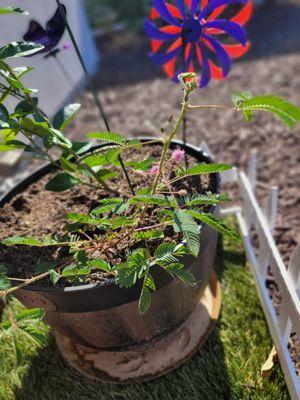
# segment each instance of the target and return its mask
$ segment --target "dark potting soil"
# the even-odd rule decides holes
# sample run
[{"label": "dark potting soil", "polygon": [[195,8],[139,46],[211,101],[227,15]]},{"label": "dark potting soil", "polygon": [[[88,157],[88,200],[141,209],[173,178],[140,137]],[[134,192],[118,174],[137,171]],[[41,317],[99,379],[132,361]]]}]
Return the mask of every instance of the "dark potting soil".
[{"label": "dark potting soil", "polygon": [[[67,232],[66,227],[67,222],[66,213],[87,213],[97,206],[99,200],[107,196],[103,190],[92,189],[89,187],[80,185],[61,193],[49,192],[44,189],[45,185],[57,172],[53,171],[27,187],[23,192],[16,196],[1,209],[0,220],[0,240],[13,236],[34,236],[39,238],[54,235],[65,236]],[[9,276],[19,278],[29,278],[36,274],[36,265],[52,262],[62,265],[69,251],[65,248],[51,247],[41,248],[26,246],[19,246],[7,247],[0,244],[0,264],[4,264],[8,270]],[[215,187],[215,179],[213,175],[202,175],[204,176],[191,177],[182,182],[180,187],[173,188],[176,190],[185,189],[191,194],[213,192]],[[124,160],[137,161],[152,157],[158,161],[161,153],[161,144],[149,146],[144,146],[140,149],[129,150],[123,155]],[[125,254],[129,250],[127,237],[116,246],[110,248],[102,255],[99,251],[98,257],[115,264],[124,261]],[[131,180],[135,189],[150,186],[154,178],[149,172],[129,170]],[[121,196],[130,195],[127,182],[120,174],[111,185],[118,190]],[[91,274],[86,278],[84,283],[93,283],[106,280],[108,276],[100,271]],[[160,208],[149,208],[146,223],[148,227],[157,223],[156,214]],[[172,151],[168,151],[170,160],[166,165],[166,172],[171,176],[177,167],[170,157]],[[173,229],[167,228],[164,233],[166,238],[159,240],[170,241],[174,236]],[[194,157],[187,155],[187,161],[188,167],[198,162]],[[40,286],[52,286],[50,280],[46,279],[36,284]],[[59,285],[68,286],[73,283],[65,281],[60,281]],[[155,247],[160,243],[156,240]]]}]

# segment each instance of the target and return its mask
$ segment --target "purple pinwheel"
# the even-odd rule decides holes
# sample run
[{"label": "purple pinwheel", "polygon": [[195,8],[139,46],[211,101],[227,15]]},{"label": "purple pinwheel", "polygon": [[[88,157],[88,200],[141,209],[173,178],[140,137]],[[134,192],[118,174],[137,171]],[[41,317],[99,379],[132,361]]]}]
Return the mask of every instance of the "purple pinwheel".
[{"label": "purple pinwheel", "polygon": [[[231,67],[231,60],[240,57],[246,53],[250,46],[242,26],[248,21],[252,12],[252,0],[175,0],[176,6],[164,0],[153,0],[153,7],[150,14],[150,19],[145,19],[145,30],[151,41],[152,52],[150,56],[153,61],[162,66],[166,73],[173,81],[178,82],[178,75],[183,72],[195,72],[200,67],[202,73],[199,83],[200,88],[206,87],[211,79],[222,79],[228,75]],[[243,6],[232,19],[218,18],[228,6],[234,4],[242,4]],[[223,44],[216,37],[224,34],[228,35],[239,43],[231,44]]]},{"label": "purple pinwheel", "polygon": [[[63,19],[58,8],[52,18],[48,21],[45,30],[38,22],[34,20],[30,21],[29,29],[23,37],[23,40],[41,44],[45,48],[34,54],[44,53],[48,53],[54,51],[58,52],[59,50],[55,48],[61,39],[65,30],[65,24]],[[63,4],[62,6],[66,14],[66,8]]]}]

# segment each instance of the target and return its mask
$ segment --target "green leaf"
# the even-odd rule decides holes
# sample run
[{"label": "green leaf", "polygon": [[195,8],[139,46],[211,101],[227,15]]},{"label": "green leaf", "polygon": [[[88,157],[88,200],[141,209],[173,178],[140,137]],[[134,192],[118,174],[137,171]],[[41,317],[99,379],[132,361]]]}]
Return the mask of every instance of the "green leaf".
[{"label": "green leaf", "polygon": [[199,164],[184,170],[180,171],[178,176],[189,176],[206,174],[217,173],[223,171],[232,169],[232,165],[222,164]]},{"label": "green leaf", "polygon": [[41,246],[41,242],[37,239],[33,237],[25,237],[13,236],[15,237],[10,237],[1,241],[2,244],[7,246],[16,245],[36,246]]},{"label": "green leaf", "polygon": [[7,128],[9,128],[9,123],[8,125],[9,118],[9,114],[6,108],[3,104],[0,104],[0,129]]},{"label": "green leaf", "polygon": [[60,158],[60,162],[62,169],[68,172],[74,173],[76,170],[76,166],[70,161],[69,160],[62,157]]},{"label": "green leaf", "polygon": [[[242,92],[236,92],[231,95],[232,101],[235,107],[240,107],[238,106],[244,102],[242,101],[249,100],[253,97],[252,96],[251,92],[246,91]],[[251,111],[244,111],[244,114],[246,121],[251,122],[253,119],[253,112]]]},{"label": "green leaf", "polygon": [[17,13],[21,14],[28,15],[29,13],[18,7],[4,7],[6,8],[1,7],[0,10],[0,14],[10,14]]},{"label": "green leaf", "polygon": [[27,73],[35,69],[31,67],[22,66],[24,67],[17,67],[13,68],[13,71],[15,75],[19,78],[20,78]]},{"label": "green leaf", "polygon": [[127,142],[125,138],[121,135],[117,133],[109,132],[97,132],[93,133],[90,133],[86,136],[91,139],[95,139],[109,143],[112,143],[117,144],[121,146],[124,146],[126,143]]},{"label": "green leaf", "polygon": [[53,123],[53,127],[58,130],[63,131],[70,122],[71,122],[78,112],[81,106],[80,104],[76,103],[67,106],[58,111],[58,113],[54,116]]},{"label": "green leaf", "polygon": [[121,287],[128,288],[134,286],[138,279],[140,279],[143,275],[143,273],[149,268],[148,260],[146,256],[146,249],[137,249],[129,256],[125,263],[120,264],[117,269],[116,283]]},{"label": "green leaf", "polygon": [[[0,291],[4,291],[10,288],[10,282],[7,277],[6,274],[7,273],[6,268],[2,265],[0,263]],[[1,298],[0,301],[1,303]]]},{"label": "green leaf", "polygon": [[155,262],[162,264],[175,263],[178,261],[176,257],[173,254],[175,250],[176,246],[174,243],[161,243],[155,251]]},{"label": "green leaf", "polygon": [[113,178],[113,177],[118,176],[118,173],[114,172],[110,171],[112,170],[102,168],[97,172],[96,173],[97,177],[103,179],[101,180],[105,180]]},{"label": "green leaf", "polygon": [[134,170],[141,171],[145,171],[151,169],[152,165],[155,160],[155,158],[151,157],[150,158],[146,158],[146,159],[140,162],[135,162],[131,161],[126,163],[126,166],[130,166],[134,168]]},{"label": "green leaf", "polygon": [[254,97],[248,100],[241,101],[236,107],[238,111],[242,111],[245,113],[251,113],[255,111],[262,111],[271,112],[282,120],[285,124],[291,128],[295,127],[300,121],[300,108],[289,102],[285,99],[281,97],[270,95],[260,96]]},{"label": "green leaf", "polygon": [[37,327],[36,326],[28,325],[27,326],[19,327],[19,328],[23,334],[24,334],[31,340],[36,344],[40,346],[41,345],[46,345],[47,343],[47,335]]},{"label": "green leaf", "polygon": [[84,276],[89,274],[90,272],[90,268],[87,266],[83,266],[75,264],[71,264],[67,266],[66,266],[61,273],[61,277],[67,277]]},{"label": "green leaf", "polygon": [[19,41],[21,42],[12,42],[0,48],[0,60],[11,58],[21,57],[31,55],[43,49],[45,47],[40,44],[31,42],[23,42]]},{"label": "green leaf", "polygon": [[188,207],[192,207],[204,205],[211,205],[218,204],[222,202],[230,200],[230,199],[227,195],[223,194],[211,194],[213,193],[204,195],[198,194],[189,199],[186,200],[185,205]]},{"label": "green leaf", "polygon": [[0,132],[0,133],[4,142],[8,142],[9,141],[14,140],[18,132],[18,130],[12,129],[5,129]]},{"label": "green leaf", "polygon": [[69,219],[70,221],[82,224],[98,226],[105,225],[109,226],[110,225],[110,221],[107,219],[96,219],[86,214],[82,214],[71,213],[67,214],[68,221]]},{"label": "green leaf", "polygon": [[88,261],[88,266],[94,269],[98,269],[102,270],[106,272],[111,272],[111,268],[112,269],[109,263],[103,260],[99,259],[96,259]]},{"label": "green leaf", "polygon": [[137,222],[136,221],[135,219],[123,216],[119,216],[115,218],[114,218],[112,222],[112,229],[115,230],[120,228],[123,226],[128,226],[132,225]]},{"label": "green leaf", "polygon": [[151,304],[151,294],[149,288],[145,285],[143,285],[141,293],[139,300],[138,307],[140,311],[140,312],[143,316],[147,311],[149,308]]},{"label": "green leaf", "polygon": [[179,279],[183,282],[188,285],[193,286],[196,284],[195,278],[191,272],[185,268],[183,264],[177,262],[169,265],[165,267],[165,270],[172,276]]},{"label": "green leaf", "polygon": [[182,232],[184,235],[186,241],[187,247],[193,256],[198,257],[200,247],[199,238],[199,226],[195,221],[191,214],[184,210],[175,210],[174,215],[174,228],[175,232]]},{"label": "green leaf", "polygon": [[35,106],[39,105],[38,104],[38,98],[34,97],[33,99],[32,97],[32,102],[28,100],[24,100],[18,103],[16,107],[15,108],[14,113],[21,116],[25,116],[29,114],[31,114],[35,112]]},{"label": "green leaf", "polygon": [[14,318],[16,322],[21,323],[31,323],[34,321],[41,321],[43,318],[45,313],[44,313],[43,309],[39,308],[36,308],[32,309],[27,309],[17,314]]},{"label": "green leaf", "polygon": [[141,203],[144,204],[148,204],[164,206],[171,206],[175,207],[176,205],[174,201],[174,200],[169,197],[162,195],[138,195],[140,196],[135,196],[131,198],[128,200],[128,204],[137,204]]},{"label": "green leaf", "polygon": [[61,144],[68,148],[72,148],[72,143],[68,138],[63,135],[63,133],[56,129],[48,128],[49,132],[51,132],[53,135],[55,139],[53,142],[56,144]]},{"label": "green leaf", "polygon": [[50,272],[49,277],[54,286],[57,284],[60,278],[60,275],[54,270],[50,270]]},{"label": "green leaf", "polygon": [[111,211],[115,214],[119,214],[124,212],[128,210],[129,206],[125,200],[120,198],[107,198],[99,201],[100,205],[100,206],[92,210],[91,214],[95,216],[104,213]]},{"label": "green leaf", "polygon": [[213,215],[208,213],[203,213],[190,210],[191,211],[188,211],[193,217],[197,219],[218,231],[220,233],[229,237],[234,240],[239,241],[241,240],[238,234],[230,228],[221,220],[217,218]]},{"label": "green leaf", "polygon": [[164,237],[164,235],[163,231],[159,230],[147,230],[145,231],[136,232],[135,231],[134,236],[137,241],[149,240],[153,240]]},{"label": "green leaf", "polygon": [[0,143],[0,152],[14,151],[24,146],[22,145],[23,146],[19,145],[18,146],[16,145],[12,145],[4,144]]},{"label": "green leaf", "polygon": [[57,263],[52,261],[40,261],[36,266],[34,271],[36,275],[42,274],[49,271],[53,269],[56,269],[57,265]]},{"label": "green leaf", "polygon": [[1,244],[9,246],[16,245],[23,245],[39,247],[53,246],[57,245],[58,242],[50,237],[46,237],[41,240],[36,239],[38,238],[32,237],[27,237],[13,236],[15,237],[10,237],[6,239],[2,240]]},{"label": "green leaf", "polygon": [[13,330],[12,338],[13,348],[14,346],[15,357],[17,365],[18,366],[20,366],[22,363],[24,359],[24,355],[22,349],[19,342],[18,341],[15,331]]},{"label": "green leaf", "polygon": [[142,315],[146,313],[149,308],[151,304],[151,294],[150,290],[155,290],[155,283],[149,271],[145,274],[143,285],[139,300],[138,307]]},{"label": "green leaf", "polygon": [[62,192],[71,188],[79,184],[80,180],[66,173],[61,173],[57,175],[51,180],[46,184],[45,189],[49,191],[58,192]]}]

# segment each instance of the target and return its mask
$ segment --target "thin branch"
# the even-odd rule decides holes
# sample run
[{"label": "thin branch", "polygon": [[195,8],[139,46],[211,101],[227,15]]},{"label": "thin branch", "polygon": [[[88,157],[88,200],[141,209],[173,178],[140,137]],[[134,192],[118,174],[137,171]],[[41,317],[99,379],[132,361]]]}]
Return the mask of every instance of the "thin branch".
[{"label": "thin branch", "polygon": [[222,105],[190,105],[189,104],[188,109],[228,109],[233,110],[235,109],[231,107],[227,107]]}]

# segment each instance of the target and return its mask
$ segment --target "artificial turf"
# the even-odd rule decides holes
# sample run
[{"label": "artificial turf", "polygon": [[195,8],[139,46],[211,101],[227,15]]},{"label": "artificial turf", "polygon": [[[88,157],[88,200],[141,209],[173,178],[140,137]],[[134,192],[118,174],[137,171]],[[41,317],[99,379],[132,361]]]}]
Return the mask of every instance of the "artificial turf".
[{"label": "artificial turf", "polygon": [[[114,386],[90,381],[82,377],[66,366],[56,348],[53,337],[50,332],[46,333],[48,343],[43,347],[34,344],[24,337],[19,338],[23,352],[23,359],[17,367],[15,355],[12,350],[11,337],[0,333],[0,400],[172,400],[196,400],[247,399],[280,400],[289,398],[280,366],[276,365],[268,377],[262,381],[260,374],[260,370],[273,346],[254,286],[249,267],[245,263],[245,257],[242,247],[224,240],[219,247],[216,268],[222,287],[222,311],[216,328],[202,349],[182,367],[164,377],[148,383],[123,386]],[[9,308],[15,311],[23,307],[14,300]],[[40,322],[42,330],[48,331]]]}]

